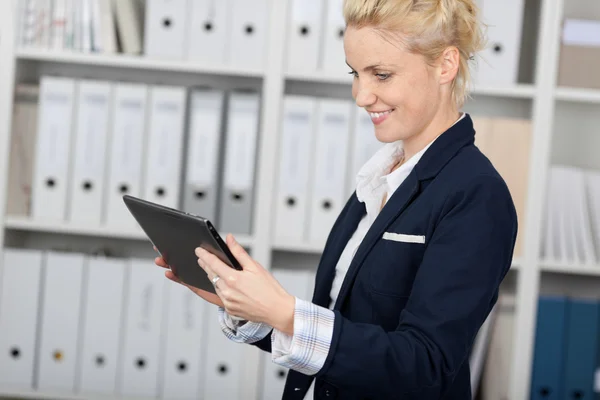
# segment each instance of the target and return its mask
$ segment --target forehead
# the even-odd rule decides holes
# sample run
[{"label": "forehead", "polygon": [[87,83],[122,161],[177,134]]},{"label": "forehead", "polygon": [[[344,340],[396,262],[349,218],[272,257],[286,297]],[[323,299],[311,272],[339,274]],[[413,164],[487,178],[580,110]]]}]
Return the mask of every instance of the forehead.
[{"label": "forehead", "polygon": [[382,31],[369,26],[365,27],[357,28],[350,26],[346,29],[344,37],[344,46],[347,62],[355,68],[359,68],[365,65],[374,63],[375,62],[389,64],[404,63],[410,55],[403,47],[399,35]]}]

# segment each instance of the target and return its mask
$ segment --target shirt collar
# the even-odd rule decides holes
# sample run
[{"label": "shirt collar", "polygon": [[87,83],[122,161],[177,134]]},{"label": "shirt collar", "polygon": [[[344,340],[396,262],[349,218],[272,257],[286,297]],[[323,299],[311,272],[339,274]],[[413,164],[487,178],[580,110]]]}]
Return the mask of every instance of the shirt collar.
[{"label": "shirt collar", "polygon": [[[435,139],[395,170],[390,173],[390,169],[403,157],[404,153],[402,141],[387,143],[379,149],[359,171],[356,178],[356,192],[358,200],[363,202],[383,185],[387,185],[386,190],[388,194],[388,199],[403,182],[424,154],[435,141],[439,135]],[[451,126],[453,126],[465,117],[466,113],[462,113],[458,120]]]}]

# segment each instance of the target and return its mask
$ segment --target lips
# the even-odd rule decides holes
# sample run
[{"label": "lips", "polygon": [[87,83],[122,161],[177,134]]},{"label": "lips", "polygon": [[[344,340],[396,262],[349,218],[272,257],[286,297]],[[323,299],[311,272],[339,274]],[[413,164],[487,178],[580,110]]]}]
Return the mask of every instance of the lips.
[{"label": "lips", "polygon": [[380,112],[369,112],[372,122],[376,125],[383,123],[394,110],[395,109],[390,109],[392,110],[388,110]]}]

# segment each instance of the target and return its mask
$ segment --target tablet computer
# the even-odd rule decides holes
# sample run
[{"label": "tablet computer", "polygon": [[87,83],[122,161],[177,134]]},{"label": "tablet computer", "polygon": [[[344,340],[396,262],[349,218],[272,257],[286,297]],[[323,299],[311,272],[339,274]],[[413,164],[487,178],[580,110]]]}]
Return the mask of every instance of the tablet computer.
[{"label": "tablet computer", "polygon": [[208,219],[128,195],[124,195],[123,201],[140,226],[173,272],[181,281],[189,285],[213,293],[217,292],[206,273],[198,264],[194,249],[201,247],[215,255],[231,268],[242,270],[241,266],[232,254],[224,241]]}]

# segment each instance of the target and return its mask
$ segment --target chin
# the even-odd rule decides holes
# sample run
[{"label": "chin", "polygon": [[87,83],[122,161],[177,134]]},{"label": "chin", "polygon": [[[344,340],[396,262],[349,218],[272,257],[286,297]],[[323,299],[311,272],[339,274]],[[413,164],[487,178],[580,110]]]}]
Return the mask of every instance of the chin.
[{"label": "chin", "polygon": [[376,127],[375,131],[375,135],[378,141],[385,143],[391,143],[403,139],[403,135],[396,130],[391,129],[387,128],[389,127],[383,128]]}]

